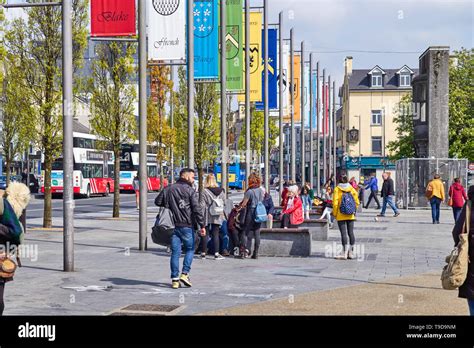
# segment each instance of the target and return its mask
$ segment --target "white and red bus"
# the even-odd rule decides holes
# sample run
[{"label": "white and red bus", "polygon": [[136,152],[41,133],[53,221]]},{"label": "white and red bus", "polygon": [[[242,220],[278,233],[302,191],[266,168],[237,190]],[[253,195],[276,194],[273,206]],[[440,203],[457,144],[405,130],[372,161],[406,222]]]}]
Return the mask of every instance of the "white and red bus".
[{"label": "white and red bus", "polygon": [[[133,191],[133,180],[137,174],[139,167],[139,143],[133,144],[123,144],[121,147],[120,172],[120,189],[126,191]],[[147,146],[148,149],[147,154],[147,186],[149,191],[157,191],[161,189],[160,180],[160,175],[158,169],[158,165],[156,157],[156,151],[153,151],[151,146]],[[163,184],[164,188],[168,185],[168,181],[164,179]]]},{"label": "white and red bus", "polygon": [[[114,169],[114,156],[112,151],[98,150],[96,143],[97,139],[95,135],[73,132],[73,152],[74,156],[73,189],[75,195],[82,195],[88,198],[92,195],[101,195],[108,196],[114,189],[114,181],[113,177]],[[63,157],[56,159],[53,163],[51,176],[52,194],[62,194],[64,190],[63,185]],[[41,179],[41,193],[44,193],[44,162],[43,165]]]}]

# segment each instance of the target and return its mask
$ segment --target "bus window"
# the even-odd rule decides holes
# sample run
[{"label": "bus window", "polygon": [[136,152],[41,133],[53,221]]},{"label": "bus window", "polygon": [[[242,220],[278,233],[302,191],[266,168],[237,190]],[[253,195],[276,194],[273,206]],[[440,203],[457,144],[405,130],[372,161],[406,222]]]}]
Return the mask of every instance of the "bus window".
[{"label": "bus window", "polygon": [[159,176],[157,174],[157,166],[148,166],[148,177],[155,177]]}]

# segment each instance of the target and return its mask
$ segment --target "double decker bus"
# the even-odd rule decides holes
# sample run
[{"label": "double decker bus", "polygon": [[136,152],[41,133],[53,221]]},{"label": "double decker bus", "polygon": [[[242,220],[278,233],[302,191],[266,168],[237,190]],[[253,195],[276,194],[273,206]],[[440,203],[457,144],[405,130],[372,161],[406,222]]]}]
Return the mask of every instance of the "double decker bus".
[{"label": "double decker bus", "polygon": [[[228,167],[228,182],[229,188],[237,189],[239,190],[243,189],[246,180],[245,169],[245,164],[240,162],[240,156],[236,155],[229,156],[230,161]],[[221,163],[214,163],[214,173],[219,185],[221,184],[222,168]]]},{"label": "double decker bus", "polygon": [[[114,168],[114,156],[112,151],[101,150],[97,148],[97,137],[91,134],[73,132],[73,190],[75,195],[81,195],[88,198],[92,195],[101,195],[108,196],[114,189],[114,182],[113,178]],[[61,194],[64,192],[63,183],[63,158],[61,157],[53,161],[51,177],[52,194]],[[45,193],[44,184],[44,163],[42,163],[41,184],[41,193]]]},{"label": "double decker bus", "polygon": [[[133,191],[133,179],[137,174],[139,167],[139,145],[137,141],[135,144],[123,144],[121,147],[120,170],[120,190],[127,191]],[[158,165],[156,157],[157,155],[152,146],[147,146],[147,186],[149,191],[157,191],[161,189],[161,183]],[[168,181],[164,178],[163,183],[164,188],[168,185]]]}]

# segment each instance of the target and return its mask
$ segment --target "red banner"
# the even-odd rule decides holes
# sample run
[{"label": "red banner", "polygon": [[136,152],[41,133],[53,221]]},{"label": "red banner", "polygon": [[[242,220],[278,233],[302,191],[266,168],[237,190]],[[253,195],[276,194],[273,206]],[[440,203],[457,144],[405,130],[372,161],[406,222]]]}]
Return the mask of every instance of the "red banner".
[{"label": "red banner", "polygon": [[91,0],[91,36],[101,36],[105,37],[116,36],[131,36],[136,35],[136,19],[135,0]]}]

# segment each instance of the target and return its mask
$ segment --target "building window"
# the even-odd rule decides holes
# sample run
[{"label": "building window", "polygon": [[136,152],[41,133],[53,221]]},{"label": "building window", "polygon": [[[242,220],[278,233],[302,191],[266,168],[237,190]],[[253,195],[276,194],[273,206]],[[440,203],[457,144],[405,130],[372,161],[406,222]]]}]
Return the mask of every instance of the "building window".
[{"label": "building window", "polygon": [[400,87],[410,87],[411,85],[411,78],[410,74],[400,74]]},{"label": "building window", "polygon": [[382,111],[380,110],[372,110],[371,125],[378,126],[382,125]]},{"label": "building window", "polygon": [[382,87],[382,75],[378,75],[372,75],[372,87]]},{"label": "building window", "polygon": [[372,154],[375,155],[381,155],[382,153],[382,137],[372,137]]}]

